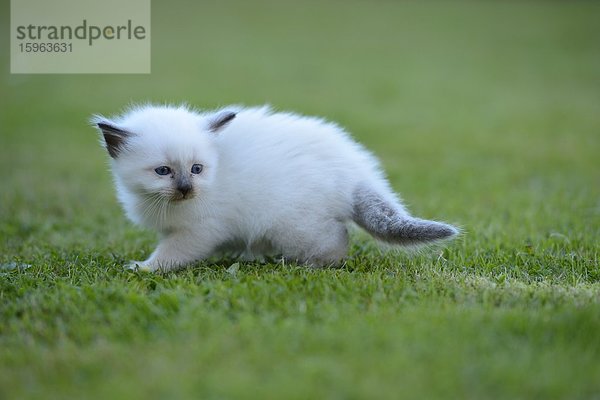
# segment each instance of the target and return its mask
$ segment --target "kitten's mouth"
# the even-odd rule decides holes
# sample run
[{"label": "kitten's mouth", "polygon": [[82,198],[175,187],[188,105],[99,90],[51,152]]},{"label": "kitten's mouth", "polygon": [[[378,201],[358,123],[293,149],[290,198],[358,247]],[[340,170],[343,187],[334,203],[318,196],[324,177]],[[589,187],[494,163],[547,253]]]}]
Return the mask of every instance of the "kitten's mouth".
[{"label": "kitten's mouth", "polygon": [[169,200],[172,202],[176,203],[183,202],[186,200],[189,200],[193,198],[195,196],[191,193],[185,194],[186,195],[179,193],[172,195]]}]

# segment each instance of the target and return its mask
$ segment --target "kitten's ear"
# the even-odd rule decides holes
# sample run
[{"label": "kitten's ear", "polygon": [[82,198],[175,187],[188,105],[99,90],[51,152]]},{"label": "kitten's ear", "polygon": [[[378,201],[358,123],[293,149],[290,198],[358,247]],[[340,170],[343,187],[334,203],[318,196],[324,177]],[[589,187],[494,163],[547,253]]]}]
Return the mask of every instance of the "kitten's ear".
[{"label": "kitten's ear", "polygon": [[111,121],[99,116],[94,116],[91,121],[101,132],[104,140],[105,146],[109,154],[112,158],[116,158],[124,147],[127,138],[133,134],[117,126]]},{"label": "kitten's ear", "polygon": [[217,132],[223,128],[233,120],[237,116],[236,112],[225,110],[219,112],[209,117],[208,122],[208,130],[211,132]]}]

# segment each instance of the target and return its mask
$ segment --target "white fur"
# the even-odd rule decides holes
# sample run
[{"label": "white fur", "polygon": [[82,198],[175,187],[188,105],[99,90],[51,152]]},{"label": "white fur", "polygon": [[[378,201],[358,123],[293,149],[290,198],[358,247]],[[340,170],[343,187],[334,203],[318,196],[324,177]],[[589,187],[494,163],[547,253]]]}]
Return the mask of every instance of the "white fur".
[{"label": "white fur", "polygon": [[[186,107],[142,106],[112,120],[97,116],[93,122],[105,122],[131,133],[121,153],[111,160],[118,196],[130,220],[161,233],[161,242],[147,261],[138,264],[147,270],[170,269],[209,257],[218,250],[232,251],[249,258],[270,254],[281,254],[287,258],[314,265],[326,265],[341,261],[347,252],[347,237],[346,224],[353,219],[354,196],[357,188],[366,185],[395,207],[396,212],[408,215],[386,180],[375,157],[353,139],[339,126],[321,119],[288,113],[274,113],[268,107],[254,108],[227,107],[238,115],[216,132],[210,132],[208,127],[216,114],[195,112]],[[154,169],[163,165],[178,168],[189,175],[193,185],[192,198],[171,202],[174,178],[157,175]],[[197,162],[205,167],[199,175],[189,174],[189,168]]]}]

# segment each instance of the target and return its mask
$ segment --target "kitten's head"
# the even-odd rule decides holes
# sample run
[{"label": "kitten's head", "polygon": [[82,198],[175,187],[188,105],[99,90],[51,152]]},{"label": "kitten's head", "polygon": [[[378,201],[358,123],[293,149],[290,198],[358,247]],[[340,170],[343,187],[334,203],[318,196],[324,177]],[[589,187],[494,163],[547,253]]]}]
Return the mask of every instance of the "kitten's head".
[{"label": "kitten's head", "polygon": [[214,136],[235,118],[235,111],[222,111],[207,115],[195,113],[184,107],[168,107],[146,106],[126,113],[118,118],[108,119],[97,115],[91,120],[101,133],[102,142],[112,159],[112,165],[121,202],[127,203],[126,196],[134,196],[149,201],[180,203],[200,195],[210,187],[215,175],[218,159],[213,143]]}]

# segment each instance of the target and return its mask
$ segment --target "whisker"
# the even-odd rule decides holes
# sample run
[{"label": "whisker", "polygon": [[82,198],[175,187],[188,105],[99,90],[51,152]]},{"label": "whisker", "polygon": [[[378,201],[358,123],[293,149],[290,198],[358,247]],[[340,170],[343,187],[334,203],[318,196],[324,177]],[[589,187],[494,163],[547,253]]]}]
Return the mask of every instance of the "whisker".
[{"label": "whisker", "polygon": [[163,218],[160,217],[160,209],[164,203],[164,196],[160,193],[153,193],[147,197],[140,203],[141,213],[143,218],[149,222],[153,222],[152,226],[153,225],[156,227],[160,225]]}]

